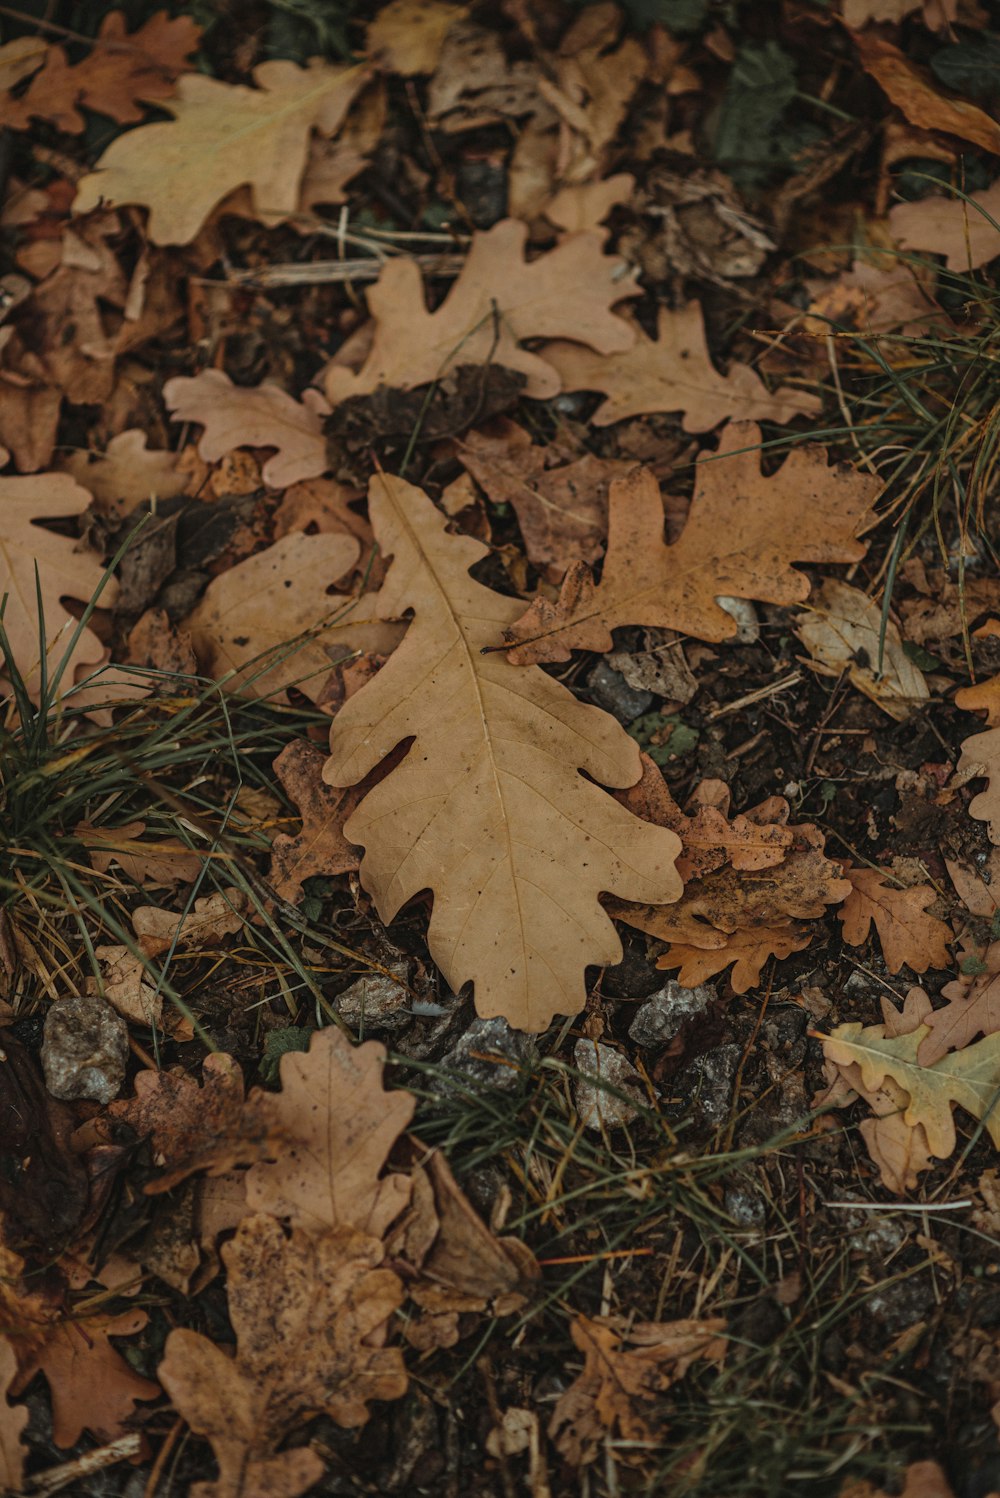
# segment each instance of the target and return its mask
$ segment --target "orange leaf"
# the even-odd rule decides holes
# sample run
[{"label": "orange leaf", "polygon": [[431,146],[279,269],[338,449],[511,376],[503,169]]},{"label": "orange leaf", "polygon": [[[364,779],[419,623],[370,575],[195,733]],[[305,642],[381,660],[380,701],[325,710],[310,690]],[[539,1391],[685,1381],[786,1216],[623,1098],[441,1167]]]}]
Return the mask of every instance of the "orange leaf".
[{"label": "orange leaf", "polygon": [[848,868],[845,873],[853,888],[837,914],[843,925],[843,939],[851,946],[861,946],[867,938],[873,921],[878,933],[888,971],[895,974],[905,965],[922,974],[928,967],[947,968],[952,960],[946,945],[952,938],[950,926],[927,912],[927,908],[938,896],[929,884],[903,889],[893,886],[878,869]]},{"label": "orange leaf", "polygon": [[902,112],[910,123],[924,130],[940,130],[959,137],[993,154],[1000,154],[1000,125],[982,110],[964,100],[946,98],[937,92],[922,69],[907,59],[899,49],[872,31],[852,33],[862,66],[876,81],[889,98]]}]

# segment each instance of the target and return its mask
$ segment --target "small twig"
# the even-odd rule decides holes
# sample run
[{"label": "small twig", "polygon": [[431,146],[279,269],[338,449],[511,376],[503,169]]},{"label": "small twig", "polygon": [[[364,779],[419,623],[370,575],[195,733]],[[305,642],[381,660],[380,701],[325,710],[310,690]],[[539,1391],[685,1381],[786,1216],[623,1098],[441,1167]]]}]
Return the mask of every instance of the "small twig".
[{"label": "small twig", "polygon": [[[192,278],[198,284],[208,286],[244,286],[252,288],[263,288],[331,283],[358,280],[376,280],[381,273],[387,261],[366,257],[354,259],[301,263],[281,263],[258,268],[231,271],[225,280],[214,278]],[[465,256],[428,254],[411,257],[429,276],[452,277],[459,275],[465,263]]]},{"label": "small twig", "polygon": [[875,1203],[844,1201],[828,1201],[823,1204],[827,1208],[875,1212],[882,1211],[896,1211],[918,1213],[941,1212],[970,1208],[975,1204],[970,1198],[957,1201],[937,1204],[931,1203],[920,1204],[898,1203]]},{"label": "small twig", "polygon": [[129,1460],[139,1455],[142,1442],[141,1433],[133,1432],[125,1435],[105,1446],[85,1453],[72,1461],[49,1469],[28,1479],[26,1483],[26,1491],[33,1495],[52,1494],[80,1479],[124,1460]]},{"label": "small twig", "polygon": [[771,697],[797,684],[803,679],[801,672],[797,671],[780,681],[758,689],[734,701],[712,710],[705,715],[710,721],[741,709],[746,706]]}]

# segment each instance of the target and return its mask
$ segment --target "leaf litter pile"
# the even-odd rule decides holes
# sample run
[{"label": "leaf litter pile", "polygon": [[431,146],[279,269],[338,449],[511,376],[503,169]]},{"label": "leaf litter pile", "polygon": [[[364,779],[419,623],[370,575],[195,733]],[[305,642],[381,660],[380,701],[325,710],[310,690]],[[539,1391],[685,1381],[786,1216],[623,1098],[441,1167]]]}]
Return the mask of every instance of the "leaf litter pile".
[{"label": "leaf litter pile", "polygon": [[42,22],[5,7],[0,44],[0,444],[0,775],[0,1492],[291,1498],[301,1493],[823,1495],[839,1498],[983,1498],[1000,1492],[1000,565],[996,544],[1000,40],[979,0],[879,0],[735,5],[706,0],[203,4],[186,8],[48,6]]}]

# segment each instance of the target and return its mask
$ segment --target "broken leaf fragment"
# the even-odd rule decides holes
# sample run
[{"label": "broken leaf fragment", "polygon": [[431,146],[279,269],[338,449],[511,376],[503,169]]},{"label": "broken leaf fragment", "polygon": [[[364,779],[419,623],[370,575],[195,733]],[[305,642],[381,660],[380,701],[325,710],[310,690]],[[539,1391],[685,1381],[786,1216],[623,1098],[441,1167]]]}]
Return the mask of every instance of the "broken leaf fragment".
[{"label": "broken leaf fragment", "polygon": [[826,578],[822,583],[797,624],[797,633],[822,674],[836,675],[845,670],[852,684],[897,721],[904,721],[931,696],[923,675],[907,655],[897,626],[889,619],[886,624],[883,647],[880,654],[882,608],[860,590],[836,579]]}]

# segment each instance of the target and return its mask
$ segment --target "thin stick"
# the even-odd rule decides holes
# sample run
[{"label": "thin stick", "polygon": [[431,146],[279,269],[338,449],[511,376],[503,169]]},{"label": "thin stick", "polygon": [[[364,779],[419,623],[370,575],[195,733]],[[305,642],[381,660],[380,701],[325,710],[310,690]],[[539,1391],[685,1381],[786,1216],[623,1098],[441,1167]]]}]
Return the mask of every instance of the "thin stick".
[{"label": "thin stick", "polygon": [[105,1446],[85,1453],[73,1461],[54,1467],[27,1480],[26,1487],[31,1494],[52,1494],[78,1480],[121,1461],[131,1459],[139,1455],[142,1442],[141,1434],[133,1431]]},{"label": "thin stick", "polygon": [[706,714],[708,719],[713,720],[736,711],[746,706],[771,697],[799,683],[802,679],[802,672],[794,672],[779,682],[758,689],[732,702],[712,710]]},{"label": "thin stick", "polygon": [[[354,259],[300,263],[281,263],[258,268],[231,271],[225,280],[210,278],[192,278],[199,284],[207,286],[247,286],[253,288],[265,288],[342,282],[356,280],[376,280],[387,261],[366,257]],[[429,276],[456,277],[465,265],[465,256],[428,254],[412,257]]]}]

